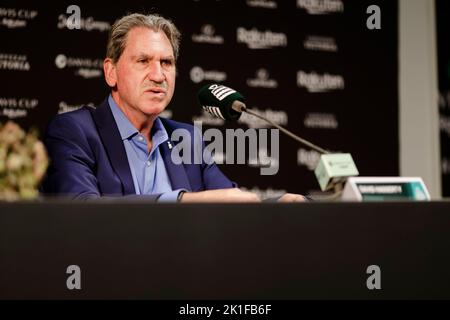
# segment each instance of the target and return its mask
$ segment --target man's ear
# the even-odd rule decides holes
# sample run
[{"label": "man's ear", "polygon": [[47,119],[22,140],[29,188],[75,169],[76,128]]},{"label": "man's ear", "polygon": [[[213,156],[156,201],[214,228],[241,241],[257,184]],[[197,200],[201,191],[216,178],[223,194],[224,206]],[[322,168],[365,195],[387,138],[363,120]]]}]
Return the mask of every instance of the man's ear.
[{"label": "man's ear", "polygon": [[116,70],[117,72],[116,66],[110,58],[106,58],[104,61],[103,66],[104,71],[105,79],[109,87],[113,88],[116,86],[117,82],[117,75]]}]

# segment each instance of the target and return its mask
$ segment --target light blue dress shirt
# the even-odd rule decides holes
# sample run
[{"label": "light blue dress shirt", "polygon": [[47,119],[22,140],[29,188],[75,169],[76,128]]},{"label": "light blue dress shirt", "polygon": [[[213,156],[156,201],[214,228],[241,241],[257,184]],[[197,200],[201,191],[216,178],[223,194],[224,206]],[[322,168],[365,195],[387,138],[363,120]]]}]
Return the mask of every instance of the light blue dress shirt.
[{"label": "light blue dress shirt", "polygon": [[119,130],[126,152],[136,193],[145,195],[152,194],[161,194],[157,202],[176,202],[180,191],[188,191],[183,189],[173,190],[170,181],[164,162],[159,149],[159,146],[164,143],[169,143],[169,139],[168,134],[159,118],[155,119],[152,130],[152,149],[148,152],[147,140],[133,125],[117,105],[110,94],[108,101],[114,118]]}]

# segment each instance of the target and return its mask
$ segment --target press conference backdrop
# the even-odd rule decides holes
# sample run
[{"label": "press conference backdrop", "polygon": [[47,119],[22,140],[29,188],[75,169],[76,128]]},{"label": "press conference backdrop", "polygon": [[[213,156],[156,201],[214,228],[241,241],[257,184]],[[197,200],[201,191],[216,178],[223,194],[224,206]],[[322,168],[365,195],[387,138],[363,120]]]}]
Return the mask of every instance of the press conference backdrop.
[{"label": "press conference backdrop", "polygon": [[443,0],[436,0],[437,35],[438,51],[439,79],[440,101],[439,99],[440,122],[440,136],[441,152],[442,174],[442,188],[444,197],[450,197],[450,45],[448,40],[448,36],[450,28],[450,2]]},{"label": "press conference backdrop", "polygon": [[[102,67],[108,33],[114,20],[129,12],[159,13],[172,19],[183,34],[175,95],[164,116],[186,122],[203,120],[203,130],[216,127],[223,131],[228,128],[263,128],[266,124],[245,116],[239,124],[226,124],[201,112],[195,94],[205,83],[216,82],[231,86],[245,95],[247,106],[328,150],[351,152],[363,176],[399,175],[397,23],[397,2],[390,0],[312,0],[170,1],[142,1],[97,3],[93,1],[26,2],[16,1],[2,1],[0,5],[0,107],[1,122],[11,118],[26,128],[34,126],[43,131],[50,118],[56,114],[73,110],[84,104],[96,105],[106,97],[109,91],[104,81]],[[242,186],[269,196],[285,190],[304,193],[319,189],[313,171],[319,154],[281,135],[279,169],[276,175],[261,175],[258,165],[222,165],[223,172]],[[378,5],[381,10],[381,30],[368,30],[366,23],[370,15],[365,12],[370,5]],[[78,5],[81,13],[80,29],[70,29],[67,21],[73,14],[66,9],[71,5]]]}]

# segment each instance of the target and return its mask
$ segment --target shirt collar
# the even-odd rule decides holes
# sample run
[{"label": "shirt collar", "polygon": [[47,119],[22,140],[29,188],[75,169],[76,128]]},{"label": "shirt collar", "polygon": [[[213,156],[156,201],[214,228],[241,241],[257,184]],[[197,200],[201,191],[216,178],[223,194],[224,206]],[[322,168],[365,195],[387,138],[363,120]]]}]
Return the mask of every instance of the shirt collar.
[{"label": "shirt collar", "polygon": [[139,133],[138,131],[132,124],[115,102],[111,95],[109,95],[108,100],[112,113],[119,130],[122,140],[125,140]]},{"label": "shirt collar", "polygon": [[[133,125],[118,106],[110,94],[108,98],[108,102],[110,106],[112,113],[119,130],[122,140],[128,139],[139,133],[139,132]],[[153,123],[153,127],[151,131],[154,149],[160,144],[169,139],[168,134],[159,117],[157,117]]]},{"label": "shirt collar", "polygon": [[155,146],[151,149],[154,150],[156,148],[161,144],[166,141],[169,140],[168,134],[162,122],[158,116],[153,123],[152,132],[152,138],[153,146]]}]

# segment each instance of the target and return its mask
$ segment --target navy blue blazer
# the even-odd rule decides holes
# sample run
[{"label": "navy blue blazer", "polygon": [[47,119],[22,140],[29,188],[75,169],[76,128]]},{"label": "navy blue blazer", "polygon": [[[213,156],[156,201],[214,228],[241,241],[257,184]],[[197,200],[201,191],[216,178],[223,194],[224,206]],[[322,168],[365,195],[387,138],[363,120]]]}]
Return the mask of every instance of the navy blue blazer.
[{"label": "navy blue blazer", "polygon": [[[64,195],[84,199],[95,198],[106,196],[119,196],[136,195],[131,173],[124,145],[109,105],[107,99],[96,108],[85,106],[78,110],[55,116],[48,126],[44,140],[50,159],[50,164],[41,187],[42,193]],[[237,187],[220,170],[216,164],[174,164],[171,159],[171,151],[168,144],[164,143],[159,146],[173,190],[183,188],[189,191],[198,191]],[[187,129],[194,138],[194,126],[162,118],[160,118],[170,138],[173,131],[178,128]],[[148,195],[146,199],[157,200],[159,195]],[[177,142],[171,142],[174,147]]]}]

